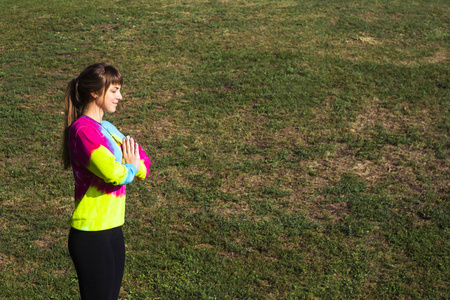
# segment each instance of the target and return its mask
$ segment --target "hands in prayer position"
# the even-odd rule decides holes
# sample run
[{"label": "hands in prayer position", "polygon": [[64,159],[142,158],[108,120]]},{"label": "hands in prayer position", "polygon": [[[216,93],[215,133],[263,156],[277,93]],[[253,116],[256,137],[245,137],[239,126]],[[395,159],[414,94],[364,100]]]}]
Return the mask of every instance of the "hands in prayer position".
[{"label": "hands in prayer position", "polygon": [[139,148],[138,144],[134,140],[134,139],[129,136],[128,136],[123,140],[122,145],[123,158],[125,163],[129,163],[133,164],[136,168],[138,172],[139,171],[140,165],[140,159]]}]

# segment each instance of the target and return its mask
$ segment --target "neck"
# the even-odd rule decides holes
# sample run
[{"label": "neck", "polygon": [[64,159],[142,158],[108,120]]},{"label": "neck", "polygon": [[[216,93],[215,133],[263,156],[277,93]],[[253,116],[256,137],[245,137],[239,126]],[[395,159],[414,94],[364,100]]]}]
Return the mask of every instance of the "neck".
[{"label": "neck", "polygon": [[91,102],[85,109],[83,115],[85,115],[100,123],[102,123],[102,119],[104,114],[103,109],[102,109],[97,105],[95,105],[95,102]]}]

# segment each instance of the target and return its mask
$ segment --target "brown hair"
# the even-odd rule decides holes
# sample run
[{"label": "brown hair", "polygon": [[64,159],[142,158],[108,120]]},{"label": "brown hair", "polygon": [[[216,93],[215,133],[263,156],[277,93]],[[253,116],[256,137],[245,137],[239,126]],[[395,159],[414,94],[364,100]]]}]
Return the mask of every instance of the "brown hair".
[{"label": "brown hair", "polygon": [[70,81],[67,87],[64,100],[65,100],[65,115],[63,139],[63,152],[62,157],[64,169],[67,169],[70,165],[70,161],[68,145],[68,140],[69,128],[77,119],[83,115],[84,111],[88,104],[95,100],[92,94],[105,94],[111,84],[117,84],[122,85],[123,81],[123,78],[119,70],[113,66],[102,63],[97,63],[87,67],[86,69],[81,72],[79,76]]}]

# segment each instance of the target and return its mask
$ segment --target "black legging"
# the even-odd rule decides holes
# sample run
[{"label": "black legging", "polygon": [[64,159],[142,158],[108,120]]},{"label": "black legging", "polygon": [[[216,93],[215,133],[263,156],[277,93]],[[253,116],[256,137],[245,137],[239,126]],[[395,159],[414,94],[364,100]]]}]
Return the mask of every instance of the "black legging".
[{"label": "black legging", "polygon": [[118,299],[119,293],[124,271],[125,257],[125,248],[122,230],[122,226],[112,229],[101,231],[81,231],[71,228],[68,241],[69,251],[77,272],[81,297],[84,300],[88,299],[103,300],[114,300]]}]

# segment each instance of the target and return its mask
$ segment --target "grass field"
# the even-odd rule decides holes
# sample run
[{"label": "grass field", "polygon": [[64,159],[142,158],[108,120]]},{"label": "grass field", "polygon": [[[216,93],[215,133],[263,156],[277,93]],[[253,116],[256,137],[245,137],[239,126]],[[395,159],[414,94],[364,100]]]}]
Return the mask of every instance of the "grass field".
[{"label": "grass field", "polygon": [[0,299],[78,299],[77,278],[67,250],[68,220],[73,208],[73,181],[71,171],[63,171],[59,160],[63,115],[63,95],[66,84],[89,64],[102,61],[115,65],[124,73],[123,99],[117,113],[106,117],[123,132],[135,137],[154,161],[147,181],[129,184],[125,232],[127,256],[121,299],[446,299],[450,295],[449,108],[450,2],[435,0],[396,1],[380,0],[347,1],[303,0],[196,0],[64,1],[0,0],[0,251]]}]

